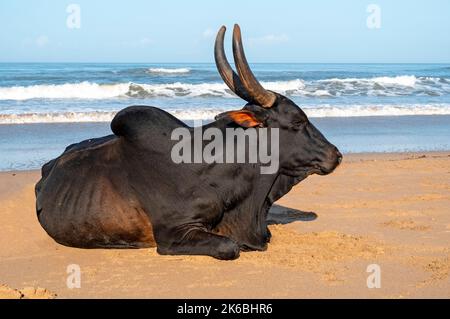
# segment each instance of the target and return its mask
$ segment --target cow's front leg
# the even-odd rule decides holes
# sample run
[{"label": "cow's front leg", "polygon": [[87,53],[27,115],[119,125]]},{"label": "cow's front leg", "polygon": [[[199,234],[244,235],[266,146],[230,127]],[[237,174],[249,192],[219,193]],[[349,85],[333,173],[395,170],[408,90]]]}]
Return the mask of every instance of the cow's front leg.
[{"label": "cow's front leg", "polygon": [[244,206],[225,213],[221,222],[215,227],[213,231],[218,234],[226,236],[233,239],[238,242],[242,251],[265,251],[267,248],[267,243],[269,242],[270,234],[267,227],[266,218],[257,212],[249,210]]},{"label": "cow's front leg", "polygon": [[[237,243],[233,240],[227,237],[211,233],[202,229],[192,229],[183,234],[179,240],[172,241],[170,244],[164,243],[158,244],[157,253],[164,255],[205,255],[224,260],[231,260],[239,258],[240,249]],[[162,242],[166,242],[163,239]]]}]

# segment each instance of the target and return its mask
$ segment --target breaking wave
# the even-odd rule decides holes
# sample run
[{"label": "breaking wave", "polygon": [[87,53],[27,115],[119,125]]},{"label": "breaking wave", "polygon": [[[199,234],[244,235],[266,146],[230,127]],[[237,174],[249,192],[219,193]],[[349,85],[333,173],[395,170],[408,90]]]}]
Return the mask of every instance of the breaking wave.
[{"label": "breaking wave", "polygon": [[[381,105],[334,105],[304,106],[303,109],[309,117],[349,117],[372,116],[391,116],[414,115],[450,115],[450,104],[428,104],[406,105]],[[80,111],[78,112],[22,113],[18,114],[0,114],[0,124],[19,124],[42,123],[65,123],[88,122],[108,122],[112,120],[117,111],[92,111],[86,112]],[[199,108],[195,109],[167,109],[168,112],[182,120],[212,120],[217,114],[231,110],[226,108]]]},{"label": "breaking wave", "polygon": [[191,71],[191,69],[187,68],[172,68],[174,69],[168,68],[151,68],[147,70],[147,73],[156,74],[183,74],[190,73]]},{"label": "breaking wave", "polygon": [[[4,114],[0,114],[0,124],[21,124],[44,123],[72,123],[105,122],[110,122],[118,111],[95,111],[83,112],[79,112],[60,112],[38,113]],[[212,109],[190,110],[183,110],[168,110],[171,114],[182,120],[212,120],[218,114],[229,110]]]},{"label": "breaking wave", "polygon": [[386,77],[364,78],[351,78],[339,79],[337,78],[324,80],[320,80],[317,82],[326,83],[348,83],[360,85],[372,84],[389,85],[396,85],[400,86],[411,87],[415,86],[418,79],[414,76],[405,75],[405,76]]},{"label": "breaking wave", "polygon": [[[209,83],[191,84],[178,82],[167,84],[143,84],[131,83],[109,84],[100,84],[88,82],[74,84],[23,86],[0,88],[0,100],[56,99],[103,99],[123,97],[141,98],[186,96],[191,97],[235,97],[223,83]],[[290,96],[322,97],[351,96],[398,96],[411,94],[437,96],[450,93],[450,81],[439,78],[417,78],[413,76],[399,76],[397,77],[380,77],[369,79],[331,79],[308,82],[299,79],[288,81],[263,82],[264,86],[268,89]]]},{"label": "breaking wave", "polygon": [[[135,83],[101,84],[88,82],[70,83],[58,85],[45,85],[0,87],[0,100],[58,99],[101,99],[124,98],[181,97],[220,97],[231,98],[236,96],[222,83],[206,83],[192,84],[179,82],[164,84],[143,84]],[[403,96],[407,95],[428,96],[438,96],[450,94],[450,79],[433,77],[398,76],[390,77],[331,79],[312,81],[305,81],[300,79],[284,81],[261,82],[266,88],[288,96],[331,98],[343,96]]]},{"label": "breaking wave", "polygon": [[42,99],[105,99],[118,97],[124,95],[129,89],[130,85],[126,83],[124,84],[100,84],[88,82],[84,82],[80,83],[74,84],[50,85],[17,86],[11,87],[0,87],[0,100],[19,100]]}]

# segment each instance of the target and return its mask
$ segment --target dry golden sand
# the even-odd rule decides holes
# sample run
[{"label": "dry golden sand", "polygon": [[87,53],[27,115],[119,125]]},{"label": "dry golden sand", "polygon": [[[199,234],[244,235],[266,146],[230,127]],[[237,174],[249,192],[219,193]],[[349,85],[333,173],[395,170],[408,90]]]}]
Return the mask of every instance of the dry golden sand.
[{"label": "dry golden sand", "polygon": [[[166,297],[183,298],[306,298],[311,297],[390,298],[427,297],[450,298],[450,153],[427,153],[423,154],[358,154],[346,156],[343,165],[330,176],[312,176],[297,186],[277,204],[270,216],[273,237],[268,251],[242,253],[240,259],[233,261],[220,261],[207,257],[181,256],[158,256],[154,249],[134,250],[82,250],[60,246],[48,237],[37,221],[34,209],[34,184],[39,178],[39,172],[0,172],[0,298],[72,298],[77,297],[98,298],[107,297],[162,298]],[[69,289],[66,284],[67,268],[71,264],[81,265],[81,289]],[[381,268],[381,289],[367,289],[367,269],[369,264],[378,264]]]}]

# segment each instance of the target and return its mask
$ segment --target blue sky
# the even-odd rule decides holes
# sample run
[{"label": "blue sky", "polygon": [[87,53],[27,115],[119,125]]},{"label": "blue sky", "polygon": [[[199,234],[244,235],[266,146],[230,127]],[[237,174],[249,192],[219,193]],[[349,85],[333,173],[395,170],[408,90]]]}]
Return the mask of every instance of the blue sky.
[{"label": "blue sky", "polygon": [[[296,1],[292,0],[201,0],[131,0],[125,1],[103,0],[79,0],[65,1],[43,0],[0,0],[0,61],[7,62],[212,62],[215,33],[222,24],[228,25],[229,35],[235,22],[241,25],[247,54],[251,62],[343,62],[406,62],[450,63],[450,0],[431,0],[427,1],[405,0],[339,0]],[[80,29],[68,28],[66,21],[69,15],[66,11],[68,5],[73,3],[80,6]],[[380,28],[368,28],[368,4],[376,4],[380,10]],[[226,45],[231,46],[229,36]]]}]

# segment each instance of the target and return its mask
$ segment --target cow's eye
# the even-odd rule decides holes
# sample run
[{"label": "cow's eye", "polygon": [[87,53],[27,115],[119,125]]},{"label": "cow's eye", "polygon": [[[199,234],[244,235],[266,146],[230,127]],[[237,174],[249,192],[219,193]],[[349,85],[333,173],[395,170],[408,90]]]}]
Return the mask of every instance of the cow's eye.
[{"label": "cow's eye", "polygon": [[296,121],[292,123],[292,128],[296,130],[299,130],[303,128],[306,124],[306,122],[304,121]]}]

